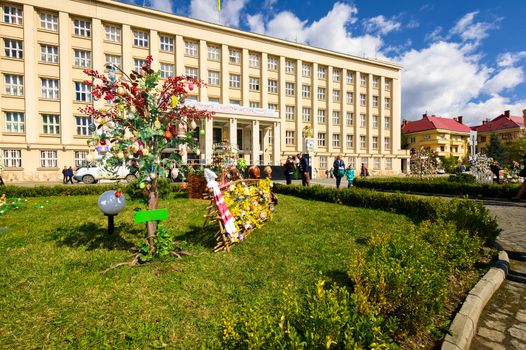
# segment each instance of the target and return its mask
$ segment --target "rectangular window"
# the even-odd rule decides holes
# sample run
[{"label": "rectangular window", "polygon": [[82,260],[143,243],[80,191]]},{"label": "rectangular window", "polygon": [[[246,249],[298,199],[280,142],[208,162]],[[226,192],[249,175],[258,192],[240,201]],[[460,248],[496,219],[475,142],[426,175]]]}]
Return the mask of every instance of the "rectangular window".
[{"label": "rectangular window", "polygon": [[59,80],[55,79],[41,78],[41,97],[47,99],[59,99]]},{"label": "rectangular window", "polygon": [[185,41],[185,55],[193,57],[197,57],[198,55],[198,50],[197,43],[192,41]]},{"label": "rectangular window", "polygon": [[347,112],[346,115],[346,125],[348,126],[352,126],[353,124],[354,114],[351,112]]},{"label": "rectangular window", "polygon": [[208,48],[208,59],[214,61],[219,61],[220,59],[221,52],[221,48],[218,46],[213,45],[209,45]]},{"label": "rectangular window", "polygon": [[332,102],[336,103],[340,102],[340,90],[333,90],[332,93]]},{"label": "rectangular window", "polygon": [[3,150],[3,166],[7,168],[20,168],[22,167],[21,158],[21,150],[15,150],[9,149],[7,150]]},{"label": "rectangular window", "polygon": [[121,56],[116,55],[106,54],[105,56],[106,64],[111,64],[115,67],[121,68]]},{"label": "rectangular window", "polygon": [[3,22],[6,23],[16,25],[22,25],[23,21],[22,12],[22,8],[4,5],[3,8]]},{"label": "rectangular window", "polygon": [[88,20],[74,19],[74,35],[79,36],[86,37],[90,37],[91,35],[91,22]]},{"label": "rectangular window", "polygon": [[381,167],[381,158],[377,157],[374,157],[373,160],[373,169],[379,170]]},{"label": "rectangular window", "polygon": [[366,128],[366,115],[364,114],[360,114],[360,127],[362,128]]},{"label": "rectangular window", "polygon": [[250,101],[249,103],[249,107],[254,108],[258,108],[260,107],[260,103],[256,101]]},{"label": "rectangular window", "polygon": [[91,86],[83,82],[75,82],[75,101],[84,102],[90,102],[92,101],[91,92]]},{"label": "rectangular window", "polygon": [[346,83],[349,84],[353,84],[354,76],[353,72],[349,71],[347,71],[346,74]]},{"label": "rectangular window", "polygon": [[166,52],[174,52],[174,38],[170,36],[161,35],[160,38],[160,50]]},{"label": "rectangular window", "polygon": [[318,132],[318,136],[317,145],[320,147],[325,147],[326,145],[326,133]]},{"label": "rectangular window", "polygon": [[366,106],[366,95],[364,94],[360,94],[360,106]]},{"label": "rectangular window", "polygon": [[305,98],[310,98],[311,96],[311,86],[309,85],[304,85],[306,84],[302,85],[302,97]]},{"label": "rectangular window", "polygon": [[334,82],[340,82],[341,78],[341,70],[339,69],[333,69],[332,74],[333,83]]},{"label": "rectangular window", "polygon": [[360,76],[360,86],[362,87],[366,87],[367,85],[367,76],[365,74],[361,73]]},{"label": "rectangular window", "polygon": [[391,99],[387,97],[385,97],[384,100],[384,108],[386,109],[390,109],[391,107]]},{"label": "rectangular window", "polygon": [[384,149],[386,150],[390,150],[391,148],[391,146],[390,137],[384,137]]},{"label": "rectangular window", "polygon": [[229,86],[232,88],[240,88],[241,83],[241,79],[240,75],[234,74],[230,74],[229,77]]},{"label": "rectangular window", "polygon": [[121,41],[121,30],[120,26],[115,25],[111,24],[106,24],[108,25],[104,25],[105,33],[105,40],[108,41],[116,43],[120,43]]},{"label": "rectangular window", "polygon": [[59,61],[58,50],[58,46],[50,45],[45,45],[41,44],[40,46],[41,50],[41,57],[40,57],[42,62],[53,63],[58,63]]},{"label": "rectangular window", "polygon": [[287,122],[288,121],[294,121],[295,119],[295,106],[286,105],[286,112],[285,114]]},{"label": "rectangular window", "polygon": [[139,47],[148,48],[149,46],[149,35],[147,32],[134,30],[136,31],[133,31],[134,38],[133,45]]},{"label": "rectangular window", "polygon": [[390,120],[391,118],[386,116],[385,118],[384,116],[384,129],[390,129]]},{"label": "rectangular window", "polygon": [[303,107],[302,110],[302,118],[303,122],[310,122],[311,120],[311,108],[309,107]]},{"label": "rectangular window", "polygon": [[146,60],[140,59],[134,59],[134,67],[135,71],[139,72],[142,69],[143,65],[146,65]]},{"label": "rectangular window", "polygon": [[198,77],[198,69],[193,67],[185,67],[185,75],[188,77],[197,79]]},{"label": "rectangular window", "polygon": [[74,153],[74,157],[75,167],[79,167],[84,166],[88,164],[87,158],[88,154],[88,151],[75,151]]},{"label": "rectangular window", "polygon": [[41,151],[41,155],[40,159],[41,163],[41,167],[45,168],[47,167],[56,168],[57,166],[57,151],[53,151],[48,150],[44,151]]},{"label": "rectangular window", "polygon": [[43,114],[41,115],[42,119],[42,133],[45,134],[49,134],[56,135],[60,134],[60,117],[59,115],[49,114]]},{"label": "rectangular window", "polygon": [[23,75],[4,74],[4,93],[8,95],[15,96],[23,96],[24,92],[23,79]]},{"label": "rectangular window", "polygon": [[322,124],[326,123],[326,113],[325,109],[318,109],[318,123]]},{"label": "rectangular window", "polygon": [[6,57],[21,59],[23,58],[23,42],[20,40],[8,39],[4,39],[4,53]]},{"label": "rectangular window", "polygon": [[332,114],[332,124],[335,125],[340,125],[340,111],[333,111]]},{"label": "rectangular window", "polygon": [[277,93],[277,88],[278,82],[275,80],[268,80],[268,92],[271,93]]},{"label": "rectangular window", "polygon": [[24,113],[22,112],[6,112],[4,113],[5,117],[5,132],[14,133],[23,133],[25,129],[24,117]]},{"label": "rectangular window", "polygon": [[346,103],[349,104],[353,104],[353,92],[347,92],[346,95]]},{"label": "rectangular window", "polygon": [[326,79],[326,67],[322,66],[318,66],[317,77],[320,79]]},{"label": "rectangular window", "polygon": [[328,167],[328,160],[327,156],[320,156],[320,168],[325,169],[329,168]]},{"label": "rectangular window", "polygon": [[249,56],[249,66],[253,68],[259,68],[260,66],[260,58],[259,54],[251,53]]},{"label": "rectangular window", "polygon": [[55,14],[48,13],[44,12],[40,12],[40,28],[44,30],[53,31],[55,32],[58,31],[58,16]]},{"label": "rectangular window", "polygon": [[378,89],[379,85],[379,79],[380,81],[379,77],[374,76],[372,82],[372,86],[374,89]]},{"label": "rectangular window", "polygon": [[233,49],[229,49],[229,62],[232,64],[240,64],[241,62],[241,53],[239,50]]},{"label": "rectangular window", "polygon": [[278,109],[278,105],[276,104],[268,103],[268,109],[275,111],[279,110]]},{"label": "rectangular window", "polygon": [[361,163],[365,165],[367,168],[368,166],[368,158],[362,158],[361,161]]},{"label": "rectangular window", "polygon": [[81,136],[89,136],[90,134],[88,126],[90,121],[89,117],[79,116],[75,116],[76,122],[76,135]]},{"label": "rectangular window", "polygon": [[220,103],[220,99],[218,98],[213,97],[209,97],[208,100],[209,103],[215,103],[219,104]]},{"label": "rectangular window", "polygon": [[285,63],[285,73],[292,74],[294,74],[295,70],[295,64],[294,62],[290,60],[286,60]]},{"label": "rectangular window", "polygon": [[286,143],[286,145],[294,145],[295,143],[295,131],[286,131],[285,139]]},{"label": "rectangular window", "polygon": [[373,150],[377,150],[378,148],[378,138],[377,136],[373,136],[372,139],[372,148]]},{"label": "rectangular window", "polygon": [[260,91],[260,79],[256,77],[249,77],[249,90],[254,91]]},{"label": "rectangular window", "polygon": [[87,68],[91,66],[91,53],[92,52],[83,50],[75,49],[74,52],[74,66],[79,67]]},{"label": "rectangular window", "polygon": [[360,149],[365,149],[366,147],[366,136],[362,135],[360,135]]},{"label": "rectangular window", "polygon": [[378,115],[373,115],[372,118],[372,126],[374,129],[378,129],[379,123],[379,119]]},{"label": "rectangular window", "polygon": [[217,71],[208,71],[208,83],[209,85],[218,86],[220,85],[220,73]]},{"label": "rectangular window", "polygon": [[378,96],[372,96],[372,106],[376,108],[378,107]]},{"label": "rectangular window", "polygon": [[385,169],[388,170],[392,170],[392,158],[386,158],[385,161]]},{"label": "rectangular window", "polygon": [[311,75],[311,67],[313,67],[309,64],[303,63],[302,66],[302,76],[305,77],[310,77]]},{"label": "rectangular window", "polygon": [[290,96],[294,96],[295,92],[295,85],[294,83],[286,82],[285,89],[285,91],[286,95]]},{"label": "rectangular window", "polygon": [[318,87],[317,90],[317,96],[318,100],[325,100],[326,90],[326,89],[322,87]]},{"label": "rectangular window", "polygon": [[353,139],[353,135],[348,135],[350,134],[346,135],[346,148],[350,148],[349,149],[354,147]]},{"label": "rectangular window", "polygon": [[277,71],[278,69],[278,59],[275,57],[268,57],[268,70],[271,71]]},{"label": "rectangular window", "polygon": [[339,133],[336,133],[332,134],[332,147],[335,148],[339,148],[340,146],[340,135]]},{"label": "rectangular window", "polygon": [[175,76],[174,75],[174,70],[175,68],[173,64],[163,63],[161,63],[160,76],[162,78],[166,79],[169,77]]},{"label": "rectangular window", "polygon": [[389,79],[385,79],[384,83],[385,89],[385,91],[390,91],[391,89],[392,81]]}]

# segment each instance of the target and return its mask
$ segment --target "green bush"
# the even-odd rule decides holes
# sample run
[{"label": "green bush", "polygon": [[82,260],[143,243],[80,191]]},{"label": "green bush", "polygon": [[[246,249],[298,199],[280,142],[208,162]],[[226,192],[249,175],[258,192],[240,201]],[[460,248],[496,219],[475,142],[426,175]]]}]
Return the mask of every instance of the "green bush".
[{"label": "green bush", "polygon": [[458,173],[456,174],[452,174],[446,179],[450,182],[473,183],[477,182],[476,181],[476,177],[474,175],[466,173]]},{"label": "green bush", "polygon": [[[132,199],[138,200],[139,199],[146,199],[146,193],[145,188],[141,189],[140,186],[141,180],[134,180],[127,185],[125,190],[127,195]],[[163,199],[168,197],[169,194],[178,190],[179,185],[172,184],[170,180],[166,178],[159,178],[157,188],[159,198]]]}]

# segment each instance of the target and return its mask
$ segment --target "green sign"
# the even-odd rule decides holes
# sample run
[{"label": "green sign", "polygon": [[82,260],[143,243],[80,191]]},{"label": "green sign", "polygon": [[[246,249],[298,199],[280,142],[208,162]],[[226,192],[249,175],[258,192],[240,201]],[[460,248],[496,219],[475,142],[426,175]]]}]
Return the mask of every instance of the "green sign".
[{"label": "green sign", "polygon": [[166,208],[164,209],[153,210],[143,211],[139,211],[135,212],[134,217],[135,224],[136,223],[140,223],[152,221],[165,220],[167,219],[167,210]]}]

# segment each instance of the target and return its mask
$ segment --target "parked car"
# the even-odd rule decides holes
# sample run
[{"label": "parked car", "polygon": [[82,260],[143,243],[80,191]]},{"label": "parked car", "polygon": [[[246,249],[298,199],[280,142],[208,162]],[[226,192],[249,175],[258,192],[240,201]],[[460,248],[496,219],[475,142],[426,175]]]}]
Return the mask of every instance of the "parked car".
[{"label": "parked car", "polygon": [[132,171],[125,165],[113,167],[104,166],[96,164],[92,164],[88,165],[79,167],[74,177],[75,180],[79,182],[83,182],[86,184],[93,184],[101,180],[125,180],[128,182],[138,179],[136,173]]}]

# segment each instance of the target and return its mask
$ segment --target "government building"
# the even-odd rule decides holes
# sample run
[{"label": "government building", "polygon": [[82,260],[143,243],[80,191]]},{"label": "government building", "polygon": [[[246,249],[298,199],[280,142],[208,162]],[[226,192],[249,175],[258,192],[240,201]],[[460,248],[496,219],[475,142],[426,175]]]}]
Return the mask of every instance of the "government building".
[{"label": "government building", "polygon": [[310,155],[315,176],[330,168],[335,157],[341,153],[345,162],[358,168],[362,162],[367,165],[371,174],[398,174],[407,167],[408,152],[400,149],[401,66],[392,63],[361,58],[191,19],[110,0],[72,1],[25,0],[21,1],[1,1],[2,14],[0,22],[0,145],[4,179],[9,182],[28,181],[53,181],[62,178],[61,169],[65,166],[78,166],[90,158],[88,118],[79,112],[79,108],[92,103],[98,108],[102,101],[93,101],[82,69],[91,68],[104,72],[107,61],[115,64],[127,73],[143,64],[147,55],[153,55],[155,69],[161,71],[161,76],[182,75],[197,77],[207,82],[207,87],[191,91],[188,102],[215,112],[214,118],[201,125],[206,131],[200,137],[201,153],[199,162],[210,163],[214,144],[225,140],[238,147],[240,155],[252,164],[281,165],[286,158],[301,151]]}]

